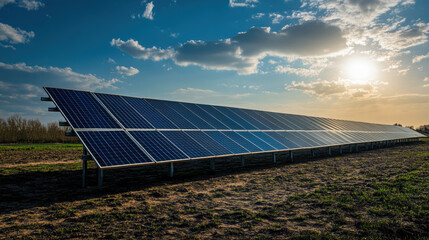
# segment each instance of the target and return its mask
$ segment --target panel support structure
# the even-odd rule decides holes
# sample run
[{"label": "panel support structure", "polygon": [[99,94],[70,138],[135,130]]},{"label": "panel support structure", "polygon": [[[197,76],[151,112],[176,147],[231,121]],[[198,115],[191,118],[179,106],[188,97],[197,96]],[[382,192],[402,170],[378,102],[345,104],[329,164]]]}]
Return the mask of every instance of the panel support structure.
[{"label": "panel support structure", "polygon": [[311,149],[311,155],[314,159],[315,156],[315,152],[314,149]]},{"label": "panel support structure", "polygon": [[331,147],[328,147],[328,155],[331,156],[332,154]]},{"label": "panel support structure", "polygon": [[359,150],[359,144],[356,144],[356,152],[360,151]]},{"label": "panel support structure", "polygon": [[339,154],[341,155],[343,150],[341,145],[340,147],[339,145]]},{"label": "panel support structure", "polygon": [[241,167],[244,167],[245,165],[245,163],[244,156],[242,156],[240,157],[241,161]]},{"label": "panel support structure", "polygon": [[293,161],[293,151],[289,151],[289,155],[290,161]]},{"label": "panel support structure", "polygon": [[169,177],[173,177],[174,175],[174,163],[172,162],[170,162],[169,167]]},{"label": "panel support structure", "polygon": [[98,186],[101,187],[102,187],[103,183],[103,170],[100,168],[98,168]]},{"label": "panel support structure", "polygon": [[215,160],[214,159],[210,159],[210,169],[213,171],[215,171]]},{"label": "panel support structure", "polygon": [[85,188],[87,184],[86,180],[87,174],[87,151],[84,146],[83,150],[82,163],[82,187]]},{"label": "panel support structure", "polygon": [[277,156],[276,153],[273,153],[273,163],[276,163],[277,162],[277,158],[276,160]]}]

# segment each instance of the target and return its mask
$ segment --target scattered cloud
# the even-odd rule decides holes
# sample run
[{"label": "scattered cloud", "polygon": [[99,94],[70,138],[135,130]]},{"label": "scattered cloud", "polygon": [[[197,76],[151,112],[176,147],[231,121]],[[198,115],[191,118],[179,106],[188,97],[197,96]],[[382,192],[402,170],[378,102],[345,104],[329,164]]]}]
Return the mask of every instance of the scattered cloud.
[{"label": "scattered cloud", "polygon": [[177,38],[179,35],[179,33],[170,33],[170,37]]},{"label": "scattered cloud", "polygon": [[229,6],[232,7],[255,7],[255,4],[258,3],[258,0],[229,0]]},{"label": "scattered cloud", "polygon": [[300,57],[323,56],[339,52],[346,49],[346,39],[343,37],[342,32],[339,28],[320,21],[311,21],[300,24],[287,27],[278,32],[271,32],[269,28],[254,27],[229,39],[213,41],[196,41],[192,40],[180,45],[177,49],[173,50],[172,48],[160,49],[156,47],[146,48],[138,44],[138,42],[132,39],[125,42],[119,39],[113,39],[110,44],[114,46],[136,58],[149,59],[156,61],[167,59],[172,59],[177,65],[184,66],[194,65],[199,66],[205,69],[220,70],[231,70],[236,71],[240,74],[251,74],[259,72],[257,68],[259,61],[268,55],[282,57]]},{"label": "scattered cloud", "polygon": [[116,64],[116,61],[113,59],[109,57],[108,59],[108,63]]},{"label": "scattered cloud", "polygon": [[265,13],[258,13],[254,14],[250,17],[253,19],[261,19],[264,15],[265,17]]},{"label": "scattered cloud", "polygon": [[290,73],[301,76],[308,77],[312,77],[316,76],[320,73],[321,69],[312,69],[311,67],[309,68],[294,68],[287,66],[282,66],[278,65],[275,69],[276,72],[285,73]]},{"label": "scattered cloud", "polygon": [[316,14],[315,12],[307,11],[302,11],[296,10],[295,12],[294,10],[290,16],[286,16],[286,18],[291,19],[298,19],[303,22],[308,21],[316,20]]},{"label": "scattered cloud", "polygon": [[[33,33],[35,32],[31,31],[29,32],[18,28],[14,28],[11,26],[6,24],[0,23],[0,42],[1,42],[9,44],[22,44],[27,42],[36,35]],[[4,47],[12,47],[9,45],[4,45]]]},{"label": "scattered cloud", "polygon": [[28,11],[33,10],[38,10],[39,8],[44,6],[44,3],[34,0],[0,0],[0,8],[8,4],[12,4],[12,3],[16,4],[20,7],[27,9]]},{"label": "scattered cloud", "polygon": [[135,75],[139,73],[139,70],[133,67],[130,67],[128,68],[124,66],[116,66],[116,69],[118,73],[122,75],[131,76]]},{"label": "scattered cloud", "polygon": [[429,58],[429,53],[428,53],[424,55],[415,56],[412,60],[412,63],[417,63],[423,60],[424,59]]},{"label": "scattered cloud", "polygon": [[147,18],[145,19],[153,20],[153,14],[154,16],[153,10],[154,6],[153,2],[150,2],[146,4],[146,7],[144,13],[143,12],[142,17]]},{"label": "scattered cloud", "polygon": [[114,84],[121,81],[117,79],[106,80],[102,78],[99,78],[92,74],[83,74],[75,72],[70,67],[60,68],[51,66],[47,67],[36,66],[29,66],[24,63],[10,64],[0,62],[0,74],[3,80],[10,82],[14,82],[17,81],[30,83],[39,82],[44,85],[56,85],[61,84],[62,87],[66,87],[84,89],[89,89],[91,90],[105,88],[117,88]]},{"label": "scattered cloud", "polygon": [[145,60],[150,59],[154,61],[158,61],[171,58],[172,57],[174,52],[171,48],[165,49],[159,49],[155,47],[149,48],[142,47],[138,42],[132,39],[130,39],[126,41],[122,41],[122,40],[118,38],[119,39],[112,39],[111,43],[111,46],[115,46],[116,47],[122,51],[127,53],[131,55],[132,57]]},{"label": "scattered cloud", "polygon": [[284,16],[280,14],[276,13],[270,13],[269,16],[272,20],[273,25],[274,24],[277,24],[281,22],[284,18]]}]

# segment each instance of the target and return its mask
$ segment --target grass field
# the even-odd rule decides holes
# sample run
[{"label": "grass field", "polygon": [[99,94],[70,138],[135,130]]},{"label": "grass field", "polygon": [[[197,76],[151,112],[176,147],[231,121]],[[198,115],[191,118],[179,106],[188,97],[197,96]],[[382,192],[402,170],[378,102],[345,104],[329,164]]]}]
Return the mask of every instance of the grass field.
[{"label": "grass field", "polygon": [[105,183],[103,188],[95,187],[95,165],[91,163],[88,178],[92,187],[81,189],[81,145],[74,145],[0,146],[0,239],[29,238],[57,239],[72,238],[93,238],[216,239],[220,238],[235,239],[401,239],[429,239],[429,141],[329,157],[319,150],[318,157],[311,159],[306,155],[298,153],[293,163],[287,161],[286,156],[279,155],[277,164],[272,163],[270,154],[246,158],[246,167],[241,168],[239,159],[217,159],[216,172],[209,172],[209,160],[176,163],[176,178],[167,178],[168,164],[159,164],[136,168],[105,171]]}]

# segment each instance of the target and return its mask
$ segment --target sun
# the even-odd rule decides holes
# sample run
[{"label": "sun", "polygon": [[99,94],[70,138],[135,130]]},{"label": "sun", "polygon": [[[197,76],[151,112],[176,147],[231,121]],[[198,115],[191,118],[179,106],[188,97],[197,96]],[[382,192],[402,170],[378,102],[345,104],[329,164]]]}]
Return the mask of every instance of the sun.
[{"label": "sun", "polygon": [[351,58],[347,61],[346,62],[344,66],[344,74],[347,80],[354,84],[366,84],[370,83],[375,79],[376,75],[376,69],[377,69],[376,65],[371,59],[363,57],[354,57],[352,58]]}]

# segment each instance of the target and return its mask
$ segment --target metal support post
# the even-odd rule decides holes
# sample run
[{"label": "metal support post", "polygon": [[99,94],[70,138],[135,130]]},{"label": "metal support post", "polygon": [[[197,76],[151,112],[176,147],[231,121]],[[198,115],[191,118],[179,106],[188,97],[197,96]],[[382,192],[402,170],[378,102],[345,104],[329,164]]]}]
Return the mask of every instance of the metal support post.
[{"label": "metal support post", "polygon": [[349,148],[349,149],[350,154],[353,150],[352,146],[353,147],[350,143]]},{"label": "metal support post", "polygon": [[365,149],[368,150],[369,148],[369,144],[367,143],[365,143]]},{"label": "metal support post", "polygon": [[241,167],[244,167],[245,165],[245,163],[244,156],[241,156]]},{"label": "metal support post", "polygon": [[315,157],[315,153],[314,149],[311,149],[311,154],[313,158]]},{"label": "metal support post", "polygon": [[331,147],[328,147],[328,155],[331,156],[332,155],[331,152]]},{"label": "metal support post", "polygon": [[339,146],[339,154],[342,154],[343,151],[342,146]]},{"label": "metal support post", "polygon": [[291,151],[289,151],[289,155],[290,161],[293,161],[293,152]]},{"label": "metal support post", "polygon": [[359,150],[359,146],[360,145],[356,144],[356,152],[360,151]]},{"label": "metal support post", "polygon": [[169,177],[173,177],[174,175],[174,163],[172,162],[170,162],[169,169]]},{"label": "metal support post", "polygon": [[98,168],[98,186],[101,187],[102,187],[103,183],[103,170],[100,168]]},{"label": "metal support post", "polygon": [[210,169],[213,171],[215,171],[215,160],[214,159],[210,159]]},{"label": "metal support post", "polygon": [[87,172],[87,151],[84,147],[83,149],[82,164],[82,187],[85,188],[87,184],[86,182]]},{"label": "metal support post", "polygon": [[277,157],[276,153],[273,153],[273,163],[276,163],[276,159],[277,161],[276,157]]}]

